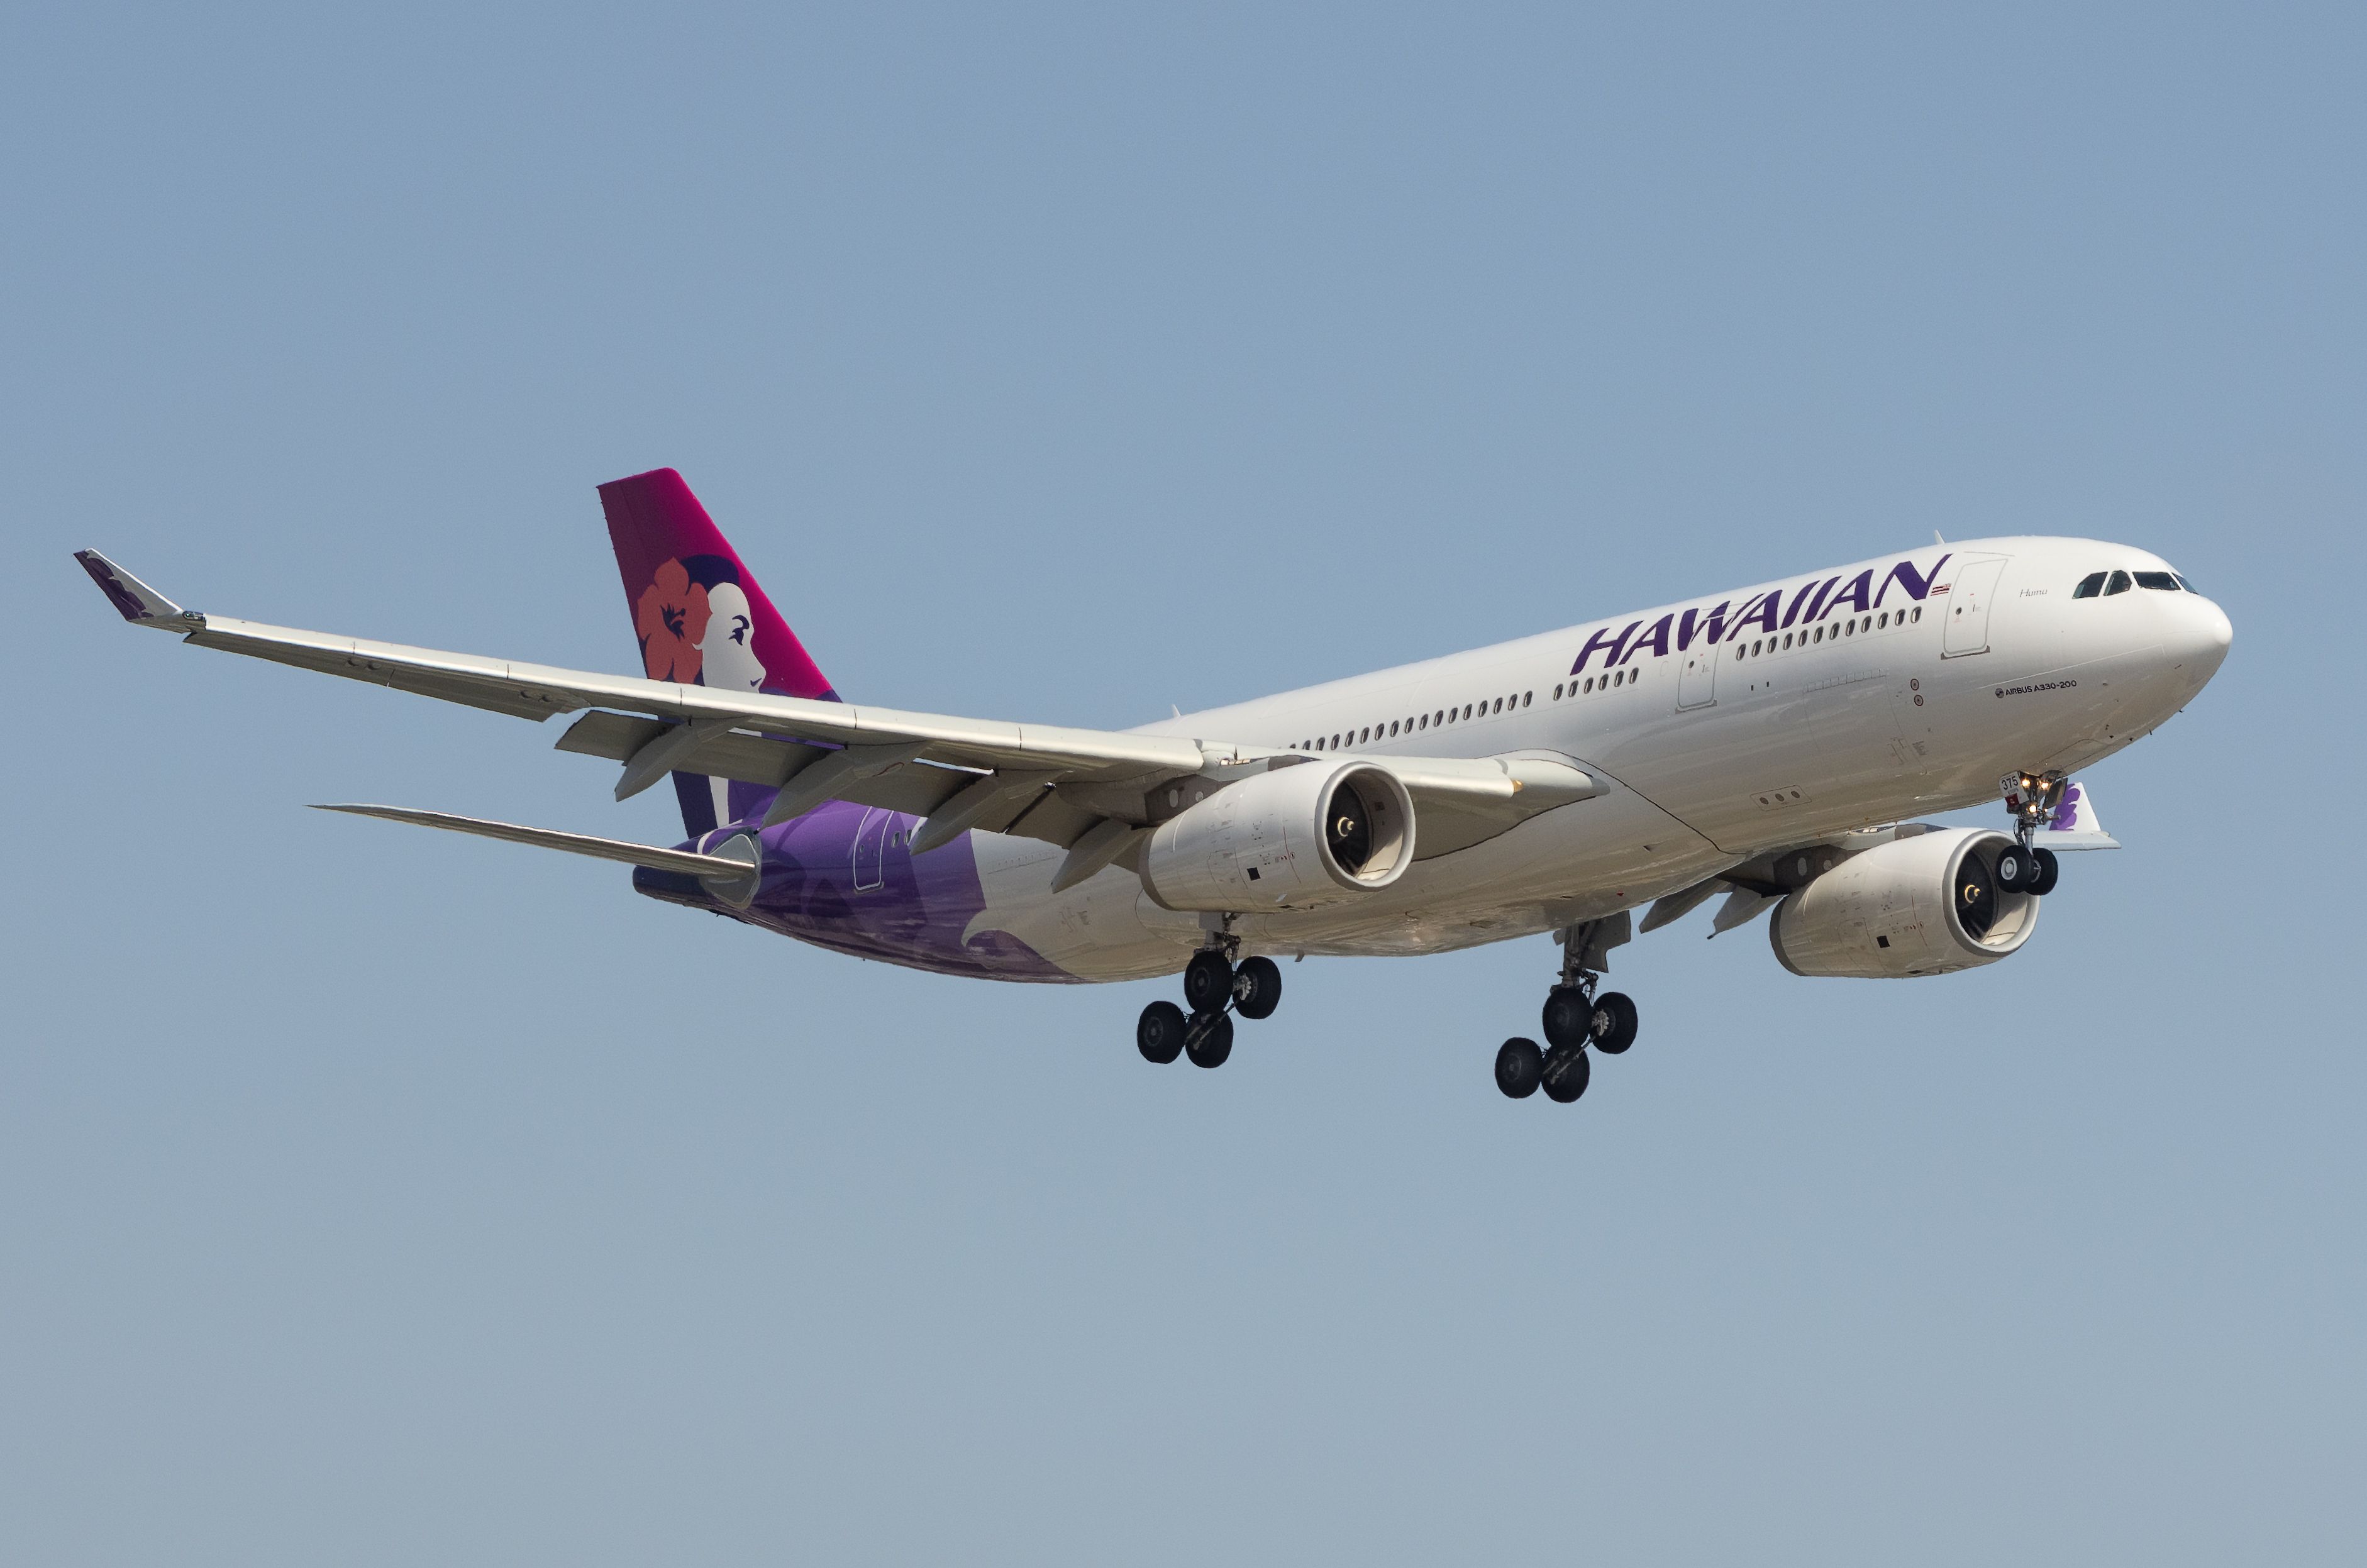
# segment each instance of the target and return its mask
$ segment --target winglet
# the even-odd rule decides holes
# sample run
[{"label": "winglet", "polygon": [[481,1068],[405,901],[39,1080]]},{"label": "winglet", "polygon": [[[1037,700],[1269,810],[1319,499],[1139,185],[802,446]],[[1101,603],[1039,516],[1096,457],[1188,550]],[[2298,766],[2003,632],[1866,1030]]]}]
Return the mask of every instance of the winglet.
[{"label": "winglet", "polygon": [[96,550],[76,551],[74,558],[129,623],[179,632],[192,632],[203,628],[203,616],[187,611]]},{"label": "winglet", "polygon": [[2101,829],[2090,793],[2083,782],[2075,780],[2067,784],[2045,829],[2033,835],[2033,845],[2056,851],[2120,849],[2121,843]]}]

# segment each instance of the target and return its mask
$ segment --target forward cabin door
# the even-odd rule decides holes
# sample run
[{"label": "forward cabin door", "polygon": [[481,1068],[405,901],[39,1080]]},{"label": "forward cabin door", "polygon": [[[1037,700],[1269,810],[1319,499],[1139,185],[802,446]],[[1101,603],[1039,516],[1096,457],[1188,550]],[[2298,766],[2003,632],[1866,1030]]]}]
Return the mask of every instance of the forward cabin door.
[{"label": "forward cabin door", "polygon": [[1680,711],[1713,705],[1716,700],[1715,687],[1719,659],[1717,648],[1710,643],[1705,633],[1681,656],[1677,706]]},{"label": "forward cabin door", "polygon": [[2007,557],[1980,557],[1960,562],[1947,595],[1942,655],[1950,658],[1985,653],[1988,648],[1988,624],[1994,596]]}]

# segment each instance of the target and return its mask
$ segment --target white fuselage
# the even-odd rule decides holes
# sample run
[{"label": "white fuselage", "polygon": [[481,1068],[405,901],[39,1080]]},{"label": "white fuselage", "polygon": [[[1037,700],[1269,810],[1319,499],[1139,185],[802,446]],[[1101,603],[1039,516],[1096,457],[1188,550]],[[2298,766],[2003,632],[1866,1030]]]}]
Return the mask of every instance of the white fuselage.
[{"label": "white fuselage", "polygon": [[[2082,538],[2007,537],[1935,546],[1146,725],[1143,731],[1327,753],[1472,758],[1527,753],[1569,761],[1610,786],[1606,795],[1557,808],[1480,844],[1422,860],[1387,888],[1318,909],[1241,914],[1232,926],[1248,952],[1374,955],[1436,952],[1529,934],[1614,912],[1683,888],[1761,853],[1866,826],[1996,800],[2001,773],[2084,768],[2173,716],[2216,671],[2231,641],[2227,617],[2197,592],[2141,588],[2075,600],[2075,585],[2093,572],[2169,570],[2146,551]],[[1062,852],[1034,840],[980,833],[976,847],[987,905],[972,929],[1006,931],[1079,978],[1118,979],[1174,972],[1200,937],[1202,918],[1160,908],[1132,872],[1112,869],[1061,895],[1049,888]]]}]

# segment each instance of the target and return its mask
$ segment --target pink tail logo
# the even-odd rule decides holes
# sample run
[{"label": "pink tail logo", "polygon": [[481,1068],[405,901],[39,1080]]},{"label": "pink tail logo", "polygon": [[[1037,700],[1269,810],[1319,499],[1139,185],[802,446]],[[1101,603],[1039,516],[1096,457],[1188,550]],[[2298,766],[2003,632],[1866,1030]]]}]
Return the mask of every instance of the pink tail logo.
[{"label": "pink tail logo", "polygon": [[660,565],[636,604],[636,620],[646,675],[649,679],[741,691],[762,690],[767,674],[754,649],[754,615],[732,564],[716,556],[698,556],[687,562],[670,558]]}]

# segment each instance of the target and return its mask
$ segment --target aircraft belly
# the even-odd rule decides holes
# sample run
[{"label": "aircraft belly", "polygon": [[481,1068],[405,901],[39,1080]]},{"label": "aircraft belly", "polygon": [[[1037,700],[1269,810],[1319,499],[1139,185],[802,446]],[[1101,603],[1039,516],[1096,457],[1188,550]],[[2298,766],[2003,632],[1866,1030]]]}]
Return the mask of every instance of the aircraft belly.
[{"label": "aircraft belly", "polygon": [[1546,812],[1494,839],[1433,860],[1419,861],[1389,888],[1304,911],[1245,912],[1235,925],[1247,942],[1270,953],[1387,955],[1448,951],[1532,933],[1627,908],[1690,885],[1733,862],[1727,854],[1633,790],[1615,785],[1608,795]]}]

